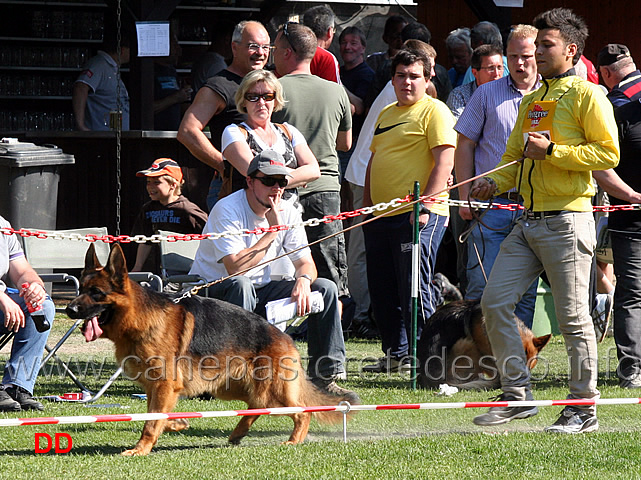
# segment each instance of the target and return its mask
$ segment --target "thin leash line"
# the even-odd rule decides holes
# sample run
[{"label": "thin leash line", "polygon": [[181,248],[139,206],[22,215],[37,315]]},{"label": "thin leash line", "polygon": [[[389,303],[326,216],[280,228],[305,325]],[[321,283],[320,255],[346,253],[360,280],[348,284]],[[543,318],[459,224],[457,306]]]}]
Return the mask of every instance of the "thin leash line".
[{"label": "thin leash line", "polygon": [[472,182],[491,173],[501,170],[520,162],[522,160],[515,160],[453,185],[445,188],[437,192],[425,195],[416,200],[412,200],[392,209],[348,227],[290,251],[277,256],[272,259],[244,269],[232,274],[202,285],[198,285],[193,287],[175,301],[177,302],[191,294],[196,295],[200,289],[209,287],[222,282],[226,280],[246,273],[254,269],[265,266],[272,262],[327,240],[341,234],[370,223],[382,217],[393,214],[398,211],[421,201],[425,197],[435,197],[467,183]]}]

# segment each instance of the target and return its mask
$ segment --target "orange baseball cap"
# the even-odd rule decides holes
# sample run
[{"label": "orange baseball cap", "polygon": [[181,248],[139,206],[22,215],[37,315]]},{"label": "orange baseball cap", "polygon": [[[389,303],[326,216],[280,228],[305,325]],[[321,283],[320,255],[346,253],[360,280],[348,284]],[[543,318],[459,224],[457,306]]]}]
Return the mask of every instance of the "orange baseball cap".
[{"label": "orange baseball cap", "polygon": [[146,176],[154,177],[157,176],[168,175],[181,182],[183,178],[182,170],[177,162],[168,158],[160,158],[155,160],[153,164],[147,169],[136,172],[137,177]]}]

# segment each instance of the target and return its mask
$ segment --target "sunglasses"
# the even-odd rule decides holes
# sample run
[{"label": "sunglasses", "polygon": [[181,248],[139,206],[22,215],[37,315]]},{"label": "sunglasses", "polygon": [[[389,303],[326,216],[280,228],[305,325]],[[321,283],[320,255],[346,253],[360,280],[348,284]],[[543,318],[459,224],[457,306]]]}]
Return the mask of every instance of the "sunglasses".
[{"label": "sunglasses", "polygon": [[249,92],[244,95],[244,98],[248,101],[253,103],[257,102],[262,98],[265,102],[269,102],[274,100],[276,96],[274,92],[265,93],[261,94],[255,93],[249,93]]},{"label": "sunglasses", "polygon": [[283,29],[283,34],[290,45],[291,49],[295,52],[296,52],[296,50],[292,43],[290,39],[290,35],[288,31],[288,26],[292,24],[299,24],[296,22],[288,22],[284,24]]},{"label": "sunglasses", "polygon": [[279,188],[284,188],[287,186],[288,182],[289,181],[285,178],[265,177],[253,177],[258,180],[264,185],[268,187],[272,187],[277,184],[278,184]]}]

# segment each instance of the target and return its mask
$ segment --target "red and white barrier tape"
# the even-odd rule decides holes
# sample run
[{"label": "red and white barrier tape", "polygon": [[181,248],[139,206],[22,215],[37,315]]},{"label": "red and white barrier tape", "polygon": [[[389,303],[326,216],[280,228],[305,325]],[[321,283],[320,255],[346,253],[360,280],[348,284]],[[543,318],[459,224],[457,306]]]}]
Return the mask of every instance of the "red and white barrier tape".
[{"label": "red and white barrier tape", "polygon": [[[198,241],[206,239],[217,239],[222,237],[241,236],[265,233],[304,227],[312,227],[336,221],[370,214],[376,211],[383,211],[389,208],[398,208],[404,203],[412,202],[412,198],[408,196],[402,199],[398,198],[386,203],[381,203],[371,207],[366,207],[352,211],[340,213],[336,215],[327,215],[320,219],[310,219],[296,224],[275,226],[250,230],[229,231],[218,233],[188,234],[180,234],[164,236],[158,234],[149,236],[141,235],[130,236],[126,235],[98,235],[92,234],[82,235],[75,233],[52,232],[43,230],[16,229],[4,227],[0,229],[0,234],[10,235],[14,234],[24,237],[34,237],[42,239],[68,240],[92,242],[101,241],[105,243],[112,243],[116,242],[125,243],[159,243],[163,241],[175,242],[180,241]],[[456,200],[431,199],[436,203],[441,203],[452,206],[470,206],[483,209],[488,208],[514,211],[525,208],[518,204],[500,204],[494,203],[490,205],[485,202],[471,202]],[[609,212],[620,211],[641,210],[641,204],[631,204],[627,205],[616,205],[594,206],[592,211]],[[423,201],[428,197],[421,197]]]},{"label": "red and white barrier tape", "polygon": [[462,402],[403,404],[363,405],[352,405],[346,404],[334,406],[288,407],[219,411],[155,413],[131,414],[128,415],[116,414],[85,416],[40,417],[9,419],[0,419],[0,426],[16,426],[62,424],[75,424],[140,421],[189,418],[205,418],[264,415],[286,415],[296,413],[333,412],[347,413],[353,411],[415,410],[508,407],[538,406],[536,407],[559,406],[621,405],[641,404],[641,398],[612,398],[610,399],[575,399],[553,400],[511,401]]}]

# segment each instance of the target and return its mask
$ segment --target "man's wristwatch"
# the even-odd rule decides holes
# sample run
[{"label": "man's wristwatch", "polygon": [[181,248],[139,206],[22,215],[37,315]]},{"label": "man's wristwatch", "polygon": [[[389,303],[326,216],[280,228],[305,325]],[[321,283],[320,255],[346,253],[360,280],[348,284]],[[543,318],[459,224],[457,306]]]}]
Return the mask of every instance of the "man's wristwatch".
[{"label": "man's wristwatch", "polygon": [[309,280],[310,284],[313,283],[313,280],[311,276],[307,274],[303,274],[298,277],[297,278],[297,279],[301,278],[305,278],[305,279]]},{"label": "man's wristwatch", "polygon": [[546,155],[550,156],[551,155],[552,155],[555,144],[554,142],[550,142],[548,146],[546,151]]},{"label": "man's wristwatch", "polygon": [[419,213],[420,215],[425,214],[429,214],[430,212],[426,205],[425,204],[421,204],[419,209]]}]

